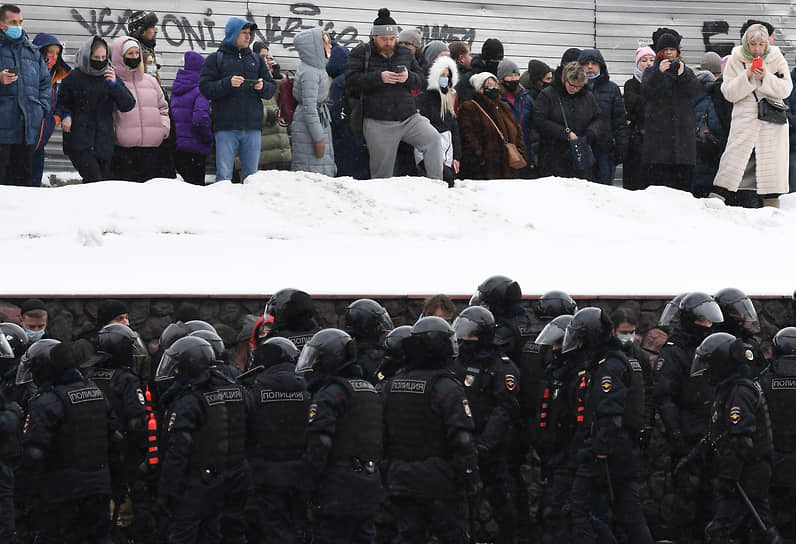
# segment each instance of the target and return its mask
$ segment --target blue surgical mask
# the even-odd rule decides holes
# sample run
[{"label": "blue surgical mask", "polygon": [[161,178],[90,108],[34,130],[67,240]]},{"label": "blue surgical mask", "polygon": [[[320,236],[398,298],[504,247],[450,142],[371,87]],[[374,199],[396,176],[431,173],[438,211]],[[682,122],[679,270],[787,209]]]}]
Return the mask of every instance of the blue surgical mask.
[{"label": "blue surgical mask", "polygon": [[593,80],[597,78],[601,75],[601,72],[597,72],[596,74],[592,76],[588,76],[589,81],[590,80]]},{"label": "blue surgical mask", "polygon": [[449,82],[449,78],[447,77],[440,77],[439,82],[440,89],[441,88],[445,88],[448,86]]},{"label": "blue surgical mask", "polygon": [[22,27],[16,26],[7,26],[6,32],[5,32],[7,36],[13,40],[19,39],[22,35]]},{"label": "blue surgical mask", "polygon": [[25,330],[26,335],[31,343],[35,342],[39,340],[44,336],[45,330],[46,329],[43,329],[39,331],[33,331],[26,329]]}]

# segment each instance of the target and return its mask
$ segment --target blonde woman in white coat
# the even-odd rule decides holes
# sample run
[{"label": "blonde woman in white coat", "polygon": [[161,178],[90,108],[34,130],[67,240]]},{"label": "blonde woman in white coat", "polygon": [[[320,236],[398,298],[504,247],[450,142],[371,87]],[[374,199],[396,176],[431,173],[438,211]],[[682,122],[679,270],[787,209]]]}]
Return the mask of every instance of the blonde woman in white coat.
[{"label": "blonde woman in white coat", "polygon": [[[780,104],[790,95],[793,86],[786,60],[778,47],[769,44],[769,33],[763,25],[756,24],[749,27],[742,39],[742,45],[734,48],[723,73],[722,93],[728,101],[734,103],[729,138],[714,181],[712,196],[724,200],[738,190],[745,169],[754,149],[756,160],[756,191],[763,199],[764,205],[778,207],[780,195],[788,192],[789,139],[789,128],[787,123],[781,125],[759,120],[757,100],[767,98]],[[762,58],[762,65],[759,69],[753,66],[754,58]]]}]

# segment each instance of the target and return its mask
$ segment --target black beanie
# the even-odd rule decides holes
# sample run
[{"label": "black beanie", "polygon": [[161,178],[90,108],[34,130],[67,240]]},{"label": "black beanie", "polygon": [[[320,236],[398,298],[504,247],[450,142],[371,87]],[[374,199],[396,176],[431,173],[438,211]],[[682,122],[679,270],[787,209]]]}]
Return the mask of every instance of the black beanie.
[{"label": "black beanie", "polygon": [[498,39],[490,38],[483,43],[481,51],[481,56],[482,60],[502,60],[504,57],[504,48],[502,43]]},{"label": "black beanie", "polygon": [[391,18],[389,9],[385,8],[381,8],[378,12],[378,17],[374,20],[371,34],[372,36],[387,35],[398,35],[398,29],[396,21],[392,18]]},{"label": "black beanie", "polygon": [[741,28],[740,33],[742,39],[749,27],[755,24],[759,24],[765,26],[770,36],[774,35],[775,31],[775,27],[770,23],[758,20],[750,19],[743,24]]},{"label": "black beanie", "polygon": [[582,50],[578,48],[568,48],[564,53],[561,58],[560,66],[564,66],[570,62],[577,62]]},{"label": "black beanie", "polygon": [[23,315],[31,311],[40,310],[47,311],[45,304],[41,299],[28,299],[23,302],[20,309],[20,313]]},{"label": "black beanie", "polygon": [[664,33],[659,36],[654,45],[655,52],[658,52],[666,48],[673,48],[679,51],[680,47],[680,43],[677,37],[672,34],[668,33]]},{"label": "black beanie", "polygon": [[528,62],[528,72],[531,82],[536,82],[541,80],[547,73],[552,72],[551,68],[547,64],[542,61],[535,59],[533,59]]},{"label": "black beanie", "polygon": [[111,320],[120,315],[129,313],[125,303],[116,299],[109,299],[102,302],[99,306],[97,312],[97,323],[100,328],[108,324]]}]

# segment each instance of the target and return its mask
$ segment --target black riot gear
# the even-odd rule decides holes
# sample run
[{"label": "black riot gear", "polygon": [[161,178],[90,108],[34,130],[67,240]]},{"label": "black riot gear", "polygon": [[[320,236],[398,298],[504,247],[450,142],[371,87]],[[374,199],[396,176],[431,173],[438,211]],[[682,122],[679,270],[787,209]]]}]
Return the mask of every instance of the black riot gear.
[{"label": "black riot gear", "polygon": [[253,354],[253,360],[255,365],[261,365],[267,368],[278,364],[289,363],[295,366],[298,360],[299,352],[295,345],[289,339],[281,337],[273,337],[260,344],[255,350]]},{"label": "black riot gear", "polygon": [[404,340],[411,335],[412,326],[408,325],[404,325],[393,329],[386,337],[384,343],[384,356],[381,367],[377,372],[377,376],[381,379],[394,375],[397,370],[405,366],[406,362],[406,353],[404,349]]},{"label": "black riot gear", "polygon": [[188,336],[178,340],[169,348],[165,351],[156,372],[155,380],[164,380],[175,375],[179,382],[196,384],[207,380],[211,366],[216,364],[215,354],[210,343],[200,337]]},{"label": "black riot gear", "polygon": [[167,349],[173,345],[177,340],[186,336],[191,332],[182,321],[178,321],[170,324],[163,330],[159,339],[159,344],[162,349]]},{"label": "black riot gear", "polygon": [[494,338],[496,324],[493,314],[487,309],[481,306],[470,306],[462,311],[453,323],[453,328],[459,341],[463,341],[467,338],[476,338],[479,346],[487,346],[491,345]]},{"label": "black riot gear", "polygon": [[706,336],[711,332],[711,327],[701,324],[695,323],[698,321],[709,321],[712,325],[724,321],[720,307],[710,295],[700,292],[693,292],[686,295],[680,302],[680,327],[688,333]]},{"label": "black riot gear", "polygon": [[374,300],[370,299],[358,299],[350,304],[347,308],[345,314],[345,329],[355,340],[370,339],[377,339],[392,330],[394,327],[393,323],[386,309]]},{"label": "black riot gear", "polygon": [[722,330],[738,337],[748,337],[760,332],[759,318],[752,302],[746,294],[740,290],[735,288],[725,288],[718,292],[714,297],[721,310],[724,320],[721,326]]},{"label": "black riot gear", "polygon": [[213,349],[216,360],[223,360],[226,348],[222,339],[216,332],[205,329],[200,329],[189,334],[188,336],[201,338],[207,341]]},{"label": "black riot gear", "polygon": [[404,340],[403,345],[407,358],[414,367],[427,362],[439,362],[448,363],[458,356],[458,345],[453,328],[442,318],[435,316],[428,316],[420,319],[412,327],[410,336]]},{"label": "black riot gear", "polygon": [[610,337],[613,326],[608,315],[602,309],[594,307],[580,309],[574,316],[566,331],[563,342],[562,353],[567,353],[579,348],[581,341],[583,349],[590,350],[594,349],[606,343]]},{"label": "black riot gear", "polygon": [[311,321],[314,314],[314,305],[311,296],[306,292],[291,288],[287,288],[276,292],[266,304],[263,317],[265,322],[272,322],[274,328],[293,329],[302,330],[310,328],[306,325]]},{"label": "black riot gear", "polygon": [[133,367],[137,360],[146,356],[145,351],[136,333],[127,326],[120,323],[114,323],[105,326],[98,332],[97,341],[97,357],[101,359],[104,365],[111,368],[122,367]]},{"label": "black riot gear", "polygon": [[539,299],[534,309],[538,318],[544,320],[550,320],[562,315],[574,315],[578,310],[576,302],[566,292],[554,290],[543,294]]},{"label": "black riot gear", "polygon": [[678,315],[680,310],[680,304],[684,298],[689,294],[687,293],[681,293],[667,303],[658,321],[658,326],[665,329],[669,327]]},{"label": "black riot gear", "polygon": [[4,336],[13,351],[13,357],[21,357],[25,352],[29,343],[27,336],[23,328],[17,324],[8,322],[0,323],[0,335]]},{"label": "black riot gear", "polygon": [[0,334],[0,358],[10,359],[14,359],[14,351],[7,339],[5,335]]},{"label": "black riot gear", "polygon": [[697,349],[691,369],[691,376],[695,377],[706,373],[709,382],[715,385],[720,383],[729,377],[740,372],[742,365],[747,365],[754,360],[754,354],[750,346],[728,333],[721,332],[712,334],[705,339]]},{"label": "black riot gear", "polygon": [[477,292],[473,296],[470,301],[470,305],[484,305],[489,307],[493,312],[508,308],[521,301],[522,293],[519,284],[515,281],[505,276],[497,275],[488,278],[478,286]]},{"label": "black riot gear", "polygon": [[31,345],[22,356],[16,378],[16,384],[21,385],[32,381],[37,385],[41,385],[52,381],[55,376],[56,371],[55,362],[51,357],[51,352],[54,347],[61,343],[57,340],[51,339],[42,339]]},{"label": "black riot gear", "polygon": [[197,320],[199,319],[189,321],[184,324],[189,334],[195,332],[202,330],[209,331],[215,333],[217,333],[216,329],[209,323],[203,320]]},{"label": "black riot gear", "polygon": [[573,319],[573,315],[561,315],[556,317],[544,327],[535,340],[535,343],[539,345],[553,346],[562,344],[565,334],[567,328],[571,323]]},{"label": "black riot gear", "polygon": [[312,371],[324,375],[334,375],[355,362],[357,358],[356,344],[349,334],[339,329],[329,328],[316,332],[301,352],[296,369],[297,374]]},{"label": "black riot gear", "polygon": [[796,327],[786,327],[777,332],[772,341],[772,351],[775,358],[796,358]]}]

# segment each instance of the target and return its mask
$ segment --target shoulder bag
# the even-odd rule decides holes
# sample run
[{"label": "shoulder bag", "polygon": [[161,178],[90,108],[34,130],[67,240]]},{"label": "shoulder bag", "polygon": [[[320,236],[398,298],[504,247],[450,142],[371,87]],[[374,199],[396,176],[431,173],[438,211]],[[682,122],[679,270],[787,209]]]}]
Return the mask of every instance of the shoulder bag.
[{"label": "shoulder bag", "polygon": [[[595,164],[596,160],[592,150],[585,137],[572,140],[571,137],[568,141],[570,149],[573,165],[576,170],[586,170]],[[562,102],[559,97],[559,103],[568,139],[571,130],[568,125]]]},{"label": "shoulder bag", "polygon": [[509,167],[516,170],[523,168],[527,165],[527,161],[519,151],[515,144],[507,141],[493,120],[477,101],[473,100],[472,102],[476,105],[491,123],[497,132],[506,150],[507,162]]}]

